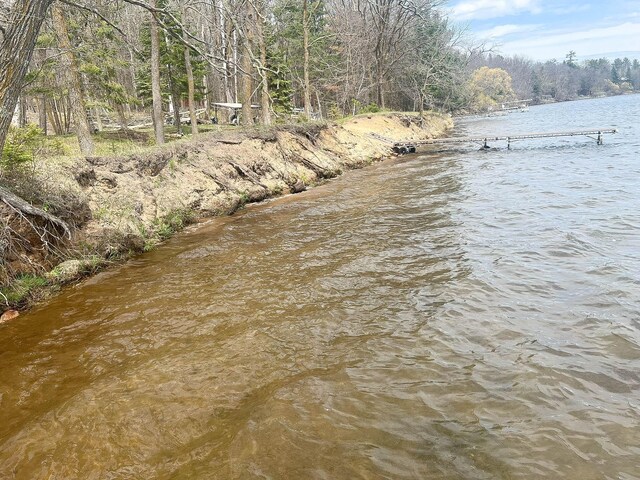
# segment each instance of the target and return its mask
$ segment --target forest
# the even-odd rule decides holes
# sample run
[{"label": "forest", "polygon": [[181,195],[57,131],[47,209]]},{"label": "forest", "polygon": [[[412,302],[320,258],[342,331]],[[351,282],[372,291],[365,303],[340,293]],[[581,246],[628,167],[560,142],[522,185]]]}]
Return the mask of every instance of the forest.
[{"label": "forest", "polygon": [[[349,115],[380,110],[468,112],[481,111],[515,99],[532,99],[535,103],[623,93],[640,89],[640,64],[629,59],[577,61],[575,52],[569,52],[565,61],[534,62],[522,57],[500,57],[447,19],[441,0],[80,0],[3,0],[0,16],[0,69],[4,73],[0,89],[0,148],[4,145],[11,121],[24,129],[31,123],[42,134],[64,135],[74,132],[84,156],[96,151],[92,135],[102,130],[153,126],[155,143],[165,143],[170,126],[189,125],[186,133],[197,133],[200,125],[234,120],[244,124],[334,119]],[[214,104],[242,104],[241,109],[214,109]]]},{"label": "forest", "polygon": [[472,69],[484,66],[504,70],[510,74],[515,95],[521,99],[532,99],[534,103],[574,100],[583,97],[596,97],[622,94],[640,90],[640,63],[637,59],[617,58],[612,61],[607,58],[601,58],[578,61],[576,52],[570,50],[562,62],[553,59],[545,62],[535,62],[520,56],[506,57],[489,53],[473,60],[470,64]]},{"label": "forest", "polygon": [[[424,108],[459,109],[466,102],[462,95],[465,69],[474,51],[438,8],[440,2],[432,0],[178,0],[160,0],[144,2],[136,0],[95,0],[83,3],[43,0],[18,0],[4,15],[4,41],[0,59],[3,70],[11,60],[27,68],[21,77],[16,70],[11,89],[0,85],[4,108],[17,100],[18,124],[37,123],[41,131],[59,135],[75,131],[84,155],[93,153],[91,133],[110,125],[126,129],[138,123],[154,124],[156,143],[164,143],[164,125],[181,123],[180,112],[186,112],[192,133],[198,132],[198,122],[212,121],[212,103],[242,103],[241,123],[289,121],[291,113],[300,113],[305,119],[330,118],[375,109],[419,110]],[[17,54],[6,51],[13,48],[11,27],[30,40],[33,45],[19,45]],[[37,9],[22,27],[14,16],[26,8]]]}]

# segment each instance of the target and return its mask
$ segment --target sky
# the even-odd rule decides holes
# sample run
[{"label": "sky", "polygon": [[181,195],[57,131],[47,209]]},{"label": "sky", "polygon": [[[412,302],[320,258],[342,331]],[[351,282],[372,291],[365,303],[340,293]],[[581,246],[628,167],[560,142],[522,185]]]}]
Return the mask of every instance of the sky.
[{"label": "sky", "polygon": [[627,56],[640,59],[640,0],[603,0],[599,1],[577,0],[449,0],[447,7],[450,18],[458,25],[467,29],[468,33],[493,45],[497,53],[505,55],[519,55],[536,60],[564,60],[569,51],[575,51],[578,59],[606,56]]}]

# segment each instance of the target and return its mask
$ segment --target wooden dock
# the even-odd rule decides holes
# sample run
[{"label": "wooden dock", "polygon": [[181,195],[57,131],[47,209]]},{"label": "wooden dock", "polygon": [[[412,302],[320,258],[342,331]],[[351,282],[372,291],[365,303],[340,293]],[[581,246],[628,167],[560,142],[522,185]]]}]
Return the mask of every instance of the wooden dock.
[{"label": "wooden dock", "polygon": [[371,136],[379,140],[384,141],[393,145],[393,150],[397,153],[414,153],[418,146],[429,145],[442,145],[472,143],[480,144],[482,149],[490,149],[489,142],[502,141],[506,141],[508,150],[512,141],[528,139],[532,139],[562,137],[585,136],[596,140],[598,145],[603,145],[603,134],[615,134],[618,130],[609,128],[610,129],[594,129],[577,131],[549,132],[521,134],[490,136],[466,137],[459,137],[439,138],[423,140],[409,140],[395,141],[379,135],[373,134]]}]

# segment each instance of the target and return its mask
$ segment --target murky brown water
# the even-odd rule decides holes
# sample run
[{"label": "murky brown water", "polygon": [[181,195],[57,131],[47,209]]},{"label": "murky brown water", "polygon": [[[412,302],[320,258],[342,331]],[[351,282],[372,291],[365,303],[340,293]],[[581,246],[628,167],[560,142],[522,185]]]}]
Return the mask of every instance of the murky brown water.
[{"label": "murky brown water", "polygon": [[258,207],[192,230],[136,261],[93,278],[34,311],[0,327],[0,478],[35,479],[560,479],[640,479],[640,133],[637,125],[618,121],[622,110],[631,118],[640,116],[640,96],[532,108],[530,113],[468,123],[465,134],[486,131],[538,131],[617,123],[624,131],[601,147],[576,139],[516,145],[512,152],[463,151],[408,157],[349,174],[313,191]]}]

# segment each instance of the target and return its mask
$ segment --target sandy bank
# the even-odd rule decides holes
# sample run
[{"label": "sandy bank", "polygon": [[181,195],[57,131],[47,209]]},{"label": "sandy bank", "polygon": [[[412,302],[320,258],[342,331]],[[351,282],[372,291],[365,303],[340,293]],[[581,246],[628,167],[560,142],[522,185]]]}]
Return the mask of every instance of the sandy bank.
[{"label": "sandy bank", "polygon": [[[28,226],[13,211],[0,212],[7,222],[23,232],[29,244],[14,249],[10,258],[5,258],[5,265],[16,279],[26,275],[45,279],[38,284],[63,284],[95,271],[107,262],[149,249],[189,222],[208,216],[231,214],[245,204],[288,193],[295,193],[350,169],[359,168],[393,154],[390,145],[369,135],[373,133],[393,139],[421,139],[441,136],[454,125],[450,117],[431,113],[421,119],[411,114],[383,114],[355,117],[341,124],[295,126],[213,132],[174,142],[142,154],[116,157],[92,157],[47,168],[38,173],[67,197],[76,199],[77,206],[69,214],[76,225],[71,238],[48,250],[39,235],[28,234]],[[29,303],[28,294],[5,301],[11,306],[23,306]],[[5,294],[11,290],[9,286],[4,288]]]}]

